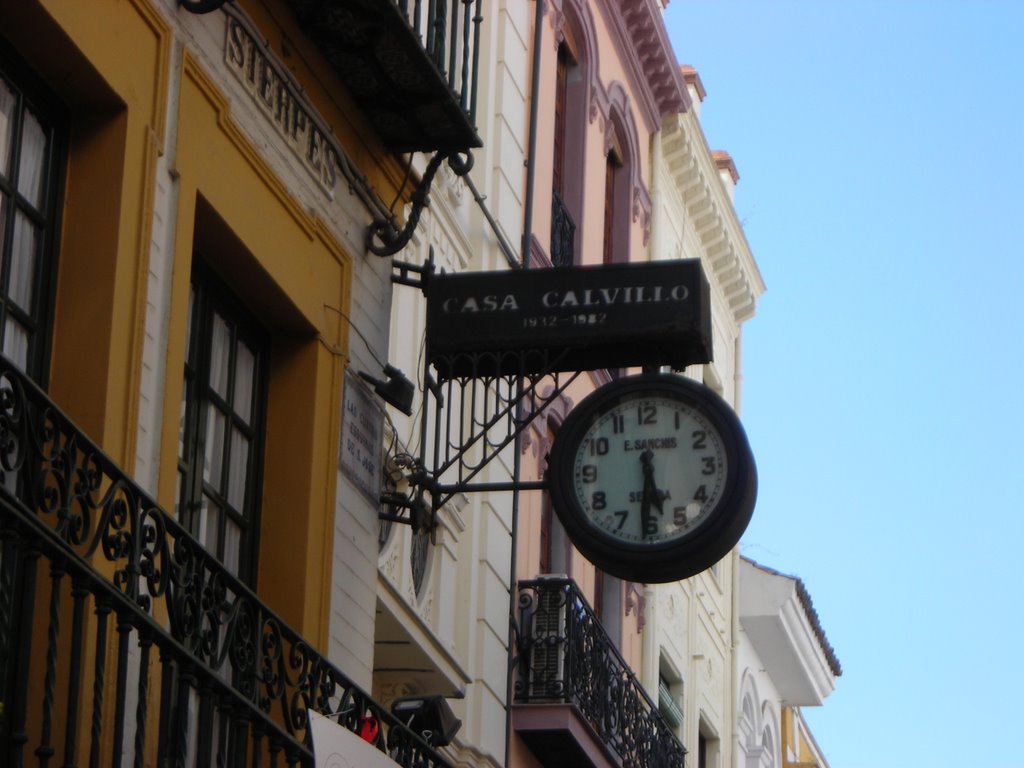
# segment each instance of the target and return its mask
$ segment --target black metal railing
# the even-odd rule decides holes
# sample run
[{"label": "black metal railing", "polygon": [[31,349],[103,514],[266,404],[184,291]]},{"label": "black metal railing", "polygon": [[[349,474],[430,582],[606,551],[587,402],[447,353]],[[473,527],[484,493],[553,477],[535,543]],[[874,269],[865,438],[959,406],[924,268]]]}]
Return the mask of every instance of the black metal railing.
[{"label": "black metal railing", "polygon": [[286,0],[304,34],[316,45],[349,91],[358,108],[365,113],[378,136],[388,148],[396,152],[465,153],[471,148],[483,146],[475,125],[483,0]]},{"label": "black metal railing", "polygon": [[622,765],[638,768],[681,768],[684,764],[686,750],[625,662],[575,583],[566,578],[545,578],[519,583],[520,628],[518,653],[519,657],[515,694],[517,704],[565,703],[575,705],[606,746],[618,756]]},{"label": "black metal railing", "polygon": [[362,735],[403,766],[449,766],[446,760],[353,683],[245,587],[121,471],[30,381],[0,356],[0,765],[19,767],[29,760],[45,766],[54,758],[62,765],[151,765],[172,766],[314,765],[306,720],[310,710],[330,715],[343,726]]},{"label": "black metal railing", "polygon": [[557,191],[553,190],[552,199],[552,221],[550,251],[552,266],[572,266],[574,262],[574,240],[576,226],[569,211]]},{"label": "black metal railing", "polygon": [[461,109],[475,122],[476,106],[476,77],[478,69],[480,24],[482,20],[481,9],[481,0],[412,0],[392,0],[423,42],[427,55],[447,83],[450,90],[457,95]]}]

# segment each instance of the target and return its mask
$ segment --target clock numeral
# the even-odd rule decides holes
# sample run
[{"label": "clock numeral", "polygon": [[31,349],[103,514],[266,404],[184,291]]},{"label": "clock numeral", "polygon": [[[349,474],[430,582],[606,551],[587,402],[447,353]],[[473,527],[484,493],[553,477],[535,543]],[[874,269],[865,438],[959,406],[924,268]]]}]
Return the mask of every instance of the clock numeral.
[{"label": "clock numeral", "polygon": [[603,437],[600,437],[590,441],[590,456],[599,455],[606,455],[609,450],[609,442],[607,438]]},{"label": "clock numeral", "polygon": [[637,423],[641,425],[653,425],[657,423],[656,417],[657,407],[653,405],[641,405],[637,407]]},{"label": "clock numeral", "polygon": [[692,448],[695,450],[701,450],[707,448],[706,443],[707,435],[705,431],[699,430],[692,433],[693,441]]},{"label": "clock numeral", "polygon": [[676,526],[684,526],[686,523],[686,507],[675,507],[673,510],[673,521]]},{"label": "clock numeral", "polygon": [[613,429],[614,433],[618,434],[624,431],[624,415],[620,414],[612,414],[612,421]]},{"label": "clock numeral", "polygon": [[593,510],[598,511],[605,509],[607,505],[605,492],[593,492],[591,504]]},{"label": "clock numeral", "polygon": [[713,475],[716,471],[716,461],[714,457],[702,457],[703,468],[701,473],[704,475]]},{"label": "clock numeral", "polygon": [[652,536],[658,534],[658,523],[657,519],[653,518],[648,518],[645,523],[644,530],[644,536]]},{"label": "clock numeral", "polygon": [[694,494],[693,499],[697,501],[703,502],[707,502],[707,493],[706,486],[702,484],[697,489]]},{"label": "clock numeral", "polygon": [[598,473],[597,470],[597,466],[592,464],[588,465],[583,465],[581,472],[581,478],[584,483],[592,483],[596,481]]},{"label": "clock numeral", "polygon": [[619,522],[616,530],[622,530],[623,526],[628,515],[628,510],[621,510],[613,513],[615,516],[619,518]]}]

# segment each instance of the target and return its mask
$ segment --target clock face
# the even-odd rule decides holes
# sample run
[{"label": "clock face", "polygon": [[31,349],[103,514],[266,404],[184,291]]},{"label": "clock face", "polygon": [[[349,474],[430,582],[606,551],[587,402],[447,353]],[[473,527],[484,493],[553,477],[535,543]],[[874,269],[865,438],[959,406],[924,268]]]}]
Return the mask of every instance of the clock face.
[{"label": "clock face", "polygon": [[669,542],[698,529],[722,500],[728,468],[728,458],[722,436],[706,416],[690,404],[662,394],[640,392],[624,398],[601,413],[584,432],[576,448],[573,470],[573,488],[579,508],[584,511],[590,524],[612,538],[636,544]]},{"label": "clock face", "polygon": [[685,578],[709,567],[727,554],[738,541],[751,516],[756,496],[756,470],[743,428],[731,407],[707,387],[674,374],[646,374],[617,380],[593,392],[570,413],[556,435],[549,457],[547,477],[552,503],[572,541],[582,554],[611,575],[642,582],[663,582]]}]

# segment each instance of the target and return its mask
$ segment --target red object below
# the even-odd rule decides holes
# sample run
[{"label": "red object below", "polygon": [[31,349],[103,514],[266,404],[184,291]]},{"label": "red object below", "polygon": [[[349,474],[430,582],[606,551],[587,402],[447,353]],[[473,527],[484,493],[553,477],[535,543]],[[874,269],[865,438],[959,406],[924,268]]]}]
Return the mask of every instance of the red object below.
[{"label": "red object below", "polygon": [[375,742],[379,733],[380,727],[378,719],[371,715],[367,715],[360,718],[360,729],[359,734],[362,739],[370,743]]}]

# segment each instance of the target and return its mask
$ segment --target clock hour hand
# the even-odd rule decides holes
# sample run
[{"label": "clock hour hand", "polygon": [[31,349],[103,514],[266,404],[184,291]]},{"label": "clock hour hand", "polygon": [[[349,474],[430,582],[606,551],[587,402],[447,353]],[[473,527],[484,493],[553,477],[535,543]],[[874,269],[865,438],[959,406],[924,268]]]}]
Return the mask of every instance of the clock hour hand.
[{"label": "clock hour hand", "polygon": [[653,459],[653,452],[649,450],[645,450],[640,457],[644,476],[643,497],[649,509],[652,503],[659,513],[663,513],[663,500],[661,495],[657,488],[654,478]]},{"label": "clock hour hand", "polygon": [[652,459],[654,454],[649,450],[645,450],[640,456],[640,460],[643,474],[643,485],[641,499],[641,516],[642,536],[646,537],[656,532],[656,525],[651,527],[651,509],[652,503],[660,514],[663,510],[663,503],[654,480]]}]

